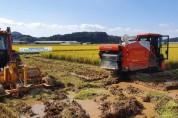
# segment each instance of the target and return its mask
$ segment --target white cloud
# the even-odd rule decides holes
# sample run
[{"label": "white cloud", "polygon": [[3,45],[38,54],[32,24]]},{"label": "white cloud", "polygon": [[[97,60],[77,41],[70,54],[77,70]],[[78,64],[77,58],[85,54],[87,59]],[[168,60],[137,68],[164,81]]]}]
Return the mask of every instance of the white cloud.
[{"label": "white cloud", "polygon": [[125,34],[131,35],[135,35],[139,33],[142,33],[147,32],[145,30],[141,29],[127,28],[116,27],[116,28],[107,29],[106,32],[110,33],[108,34],[113,34],[121,36]]},{"label": "white cloud", "polygon": [[68,25],[67,28],[73,31],[102,31],[106,29],[104,26],[96,24],[92,25],[94,24],[83,24],[79,25]]},{"label": "white cloud", "polygon": [[[25,34],[25,33],[36,36],[47,36],[57,34],[70,33],[74,32],[89,31],[105,31],[106,29],[107,28],[101,25],[95,24],[88,24],[72,25],[68,25],[52,24],[48,24],[37,22],[28,23],[20,22],[16,22],[16,21],[3,18],[0,18],[0,27],[4,28],[8,26],[12,28],[13,31],[17,31],[21,32]],[[47,32],[49,33],[46,33]]]},{"label": "white cloud", "polygon": [[34,36],[39,36],[37,37],[44,36],[50,36],[56,34],[63,34],[75,32],[88,31],[101,31],[106,32],[111,35],[114,35],[123,36],[124,34],[135,35],[139,33],[143,33],[150,32],[164,34],[169,34],[173,37],[177,36],[178,30],[172,27],[172,29],[166,29],[165,31],[165,27],[168,27],[170,25],[163,23],[158,25],[160,26],[156,29],[155,27],[154,30],[150,30],[131,28],[129,27],[125,28],[119,27],[109,28],[105,26],[97,24],[88,24],[70,25],[53,24],[49,24],[38,22],[24,23],[26,22],[18,22],[10,19],[0,18],[0,28],[4,29],[7,27],[11,27],[12,31],[18,31],[24,34],[28,34]]},{"label": "white cloud", "polygon": [[169,35],[171,37],[178,37],[178,30],[175,23],[171,22],[173,23],[161,23],[160,22],[158,31],[162,33],[162,34]]}]

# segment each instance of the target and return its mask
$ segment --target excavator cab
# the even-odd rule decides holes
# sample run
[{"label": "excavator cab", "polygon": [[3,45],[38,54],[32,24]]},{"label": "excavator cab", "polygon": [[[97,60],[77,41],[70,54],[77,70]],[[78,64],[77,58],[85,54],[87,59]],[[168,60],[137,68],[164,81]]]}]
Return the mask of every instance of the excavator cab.
[{"label": "excavator cab", "polygon": [[0,62],[0,68],[2,68],[7,65],[9,59],[8,52],[8,48],[7,35],[5,34],[0,34],[0,60],[1,64]]},{"label": "excavator cab", "polygon": [[9,63],[11,52],[12,54],[11,48],[12,50],[11,46],[12,48],[11,39],[9,39],[10,31],[11,30],[7,28],[7,31],[0,31],[0,68],[2,68],[7,65],[8,61]]}]

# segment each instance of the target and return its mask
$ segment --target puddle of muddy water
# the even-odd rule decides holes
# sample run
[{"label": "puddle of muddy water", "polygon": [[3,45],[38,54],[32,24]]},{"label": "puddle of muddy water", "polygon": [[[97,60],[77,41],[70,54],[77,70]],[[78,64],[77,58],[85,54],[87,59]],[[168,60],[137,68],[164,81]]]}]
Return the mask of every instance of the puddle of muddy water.
[{"label": "puddle of muddy water", "polygon": [[85,108],[85,110],[89,115],[91,118],[98,118],[101,114],[101,112],[98,108],[98,104],[92,100],[76,100],[81,106],[84,110]]},{"label": "puddle of muddy water", "polygon": [[67,97],[68,97],[70,102],[72,102],[74,100],[80,105],[81,105],[81,106],[91,118],[99,118],[100,114],[101,116],[102,111],[97,108],[99,107],[97,103],[92,100],[88,99],[84,100],[78,100],[73,98],[73,96],[71,95],[67,95]]},{"label": "puddle of muddy water", "polygon": [[172,84],[174,82],[168,81],[166,82],[163,83],[165,84]]},{"label": "puddle of muddy water", "polygon": [[42,102],[41,104],[36,104],[32,106],[32,111],[36,114],[38,114],[34,117],[39,117],[37,116],[42,117],[45,115],[44,110],[45,110],[45,106]]},{"label": "puddle of muddy water", "polygon": [[32,105],[31,107],[31,111],[32,110],[34,114],[37,114],[32,117],[29,117],[31,116],[24,114],[26,115],[21,115],[20,118],[28,118],[26,117],[35,118],[40,117],[40,118],[45,116],[44,109],[45,111],[45,106],[41,101],[40,103]]}]

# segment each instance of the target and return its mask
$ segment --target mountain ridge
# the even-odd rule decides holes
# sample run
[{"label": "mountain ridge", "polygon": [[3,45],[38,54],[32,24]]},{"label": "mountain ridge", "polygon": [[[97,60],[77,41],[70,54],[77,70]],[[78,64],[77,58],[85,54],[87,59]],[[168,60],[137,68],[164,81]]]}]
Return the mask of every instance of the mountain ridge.
[{"label": "mountain ridge", "polygon": [[119,43],[121,41],[121,37],[117,36],[108,35],[106,32],[76,32],[69,34],[59,35],[61,34],[54,35],[47,37],[35,37],[28,35],[21,34],[20,32],[14,31],[16,32],[12,32],[12,39],[17,41],[27,41],[25,42],[33,43],[35,41],[76,41],[84,43],[85,42],[89,42],[98,44],[103,43]]},{"label": "mountain ridge", "polygon": [[[105,32],[76,32],[69,34],[63,34],[65,35],[58,34],[47,37],[34,37],[30,35],[25,35],[17,31],[13,31],[15,32],[12,32],[12,39],[18,41],[16,40],[21,41],[25,41],[31,43],[35,42],[36,41],[76,41],[84,43],[84,42],[99,43],[97,44],[102,43],[119,43],[121,41],[121,37],[119,36],[115,36],[109,35]],[[169,42],[178,42],[178,37],[174,37],[176,38],[170,38]]]}]

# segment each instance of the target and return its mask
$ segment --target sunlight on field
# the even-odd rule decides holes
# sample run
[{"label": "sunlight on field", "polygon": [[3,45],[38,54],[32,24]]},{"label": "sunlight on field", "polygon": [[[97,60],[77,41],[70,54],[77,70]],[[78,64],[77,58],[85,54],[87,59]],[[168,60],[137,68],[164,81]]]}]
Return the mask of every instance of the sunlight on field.
[{"label": "sunlight on field", "polygon": [[25,44],[27,45],[23,44],[19,44],[17,45],[13,45],[13,50],[19,51],[19,48],[32,48],[37,47],[35,48],[40,47],[38,48],[43,47],[52,47],[52,50],[55,51],[69,50],[73,51],[74,50],[98,50],[98,45],[67,45],[53,44],[52,45],[48,44],[42,44],[44,45],[40,44],[35,45],[37,44]]},{"label": "sunlight on field", "polygon": [[[46,58],[50,58],[57,59],[66,60],[74,62],[85,63],[91,64],[98,65],[100,62],[98,54],[99,45],[58,45],[60,44],[53,45],[55,44],[49,45],[50,44],[42,45],[34,45],[30,44],[32,45],[13,45],[13,49],[17,51],[20,49],[18,48],[33,47],[52,47],[53,51],[54,52],[49,52],[41,53],[41,56]],[[170,44],[169,47],[169,59],[166,61],[167,63],[171,61],[178,61],[178,44]]]},{"label": "sunlight on field", "polygon": [[170,44],[169,48],[170,46],[169,51],[169,60],[176,61],[178,61],[178,44]]},{"label": "sunlight on field", "polygon": [[17,51],[20,49],[18,48],[24,48],[45,47],[52,47],[53,52],[49,52],[41,53],[41,56],[46,58],[50,58],[57,59],[66,60],[74,62],[85,63],[96,65],[98,65],[100,61],[98,55],[98,50],[99,46],[97,45],[58,45],[60,44],[52,45],[47,44],[45,45],[13,45],[13,49]]},{"label": "sunlight on field", "polygon": [[98,65],[100,61],[99,58],[98,54],[98,50],[93,50],[89,51],[65,51],[51,52],[41,53],[41,56],[47,58],[58,59],[70,61],[74,62],[85,63],[89,64]]}]

